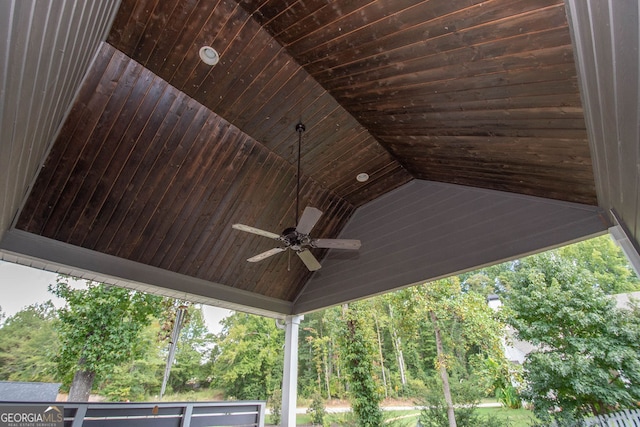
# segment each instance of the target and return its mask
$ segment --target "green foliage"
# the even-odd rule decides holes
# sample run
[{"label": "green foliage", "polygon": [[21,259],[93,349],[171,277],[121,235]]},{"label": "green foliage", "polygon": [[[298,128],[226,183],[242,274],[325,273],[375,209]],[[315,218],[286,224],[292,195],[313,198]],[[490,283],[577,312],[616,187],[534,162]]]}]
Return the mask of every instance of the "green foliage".
[{"label": "green foliage", "polygon": [[175,392],[181,392],[196,389],[200,387],[205,387],[209,385],[206,361],[203,355],[207,354],[210,344],[213,340],[213,334],[209,333],[200,307],[190,305],[187,310],[182,330],[180,334],[174,363],[169,378],[168,386]]},{"label": "green foliage", "polygon": [[314,394],[312,401],[307,410],[307,413],[310,414],[312,424],[315,425],[323,426],[325,421],[326,412],[323,399],[320,394]]},{"label": "green foliage", "polygon": [[631,267],[626,257],[622,251],[615,243],[609,235],[598,237],[560,248],[555,251],[559,256],[566,260],[572,260],[578,269],[586,270],[592,273],[596,285],[606,294],[613,294],[640,291],[640,281]]},{"label": "green foliage", "polygon": [[271,411],[271,424],[279,425],[281,421],[282,399],[282,392],[280,388],[275,388],[272,393],[268,401],[269,407]]},{"label": "green foliage", "polygon": [[640,399],[640,317],[637,311],[619,310],[612,299],[606,296],[593,275],[576,263],[567,260],[551,252],[524,259],[514,271],[509,306],[511,313],[510,322],[517,331],[519,338],[535,345],[539,348],[529,355],[525,365],[525,378],[528,384],[522,396],[534,404],[536,415],[546,422],[552,415],[558,422],[570,424],[590,413],[601,414],[618,407],[633,407]]},{"label": "green foliage", "polygon": [[514,409],[518,409],[522,407],[522,401],[517,390],[513,385],[507,385],[496,389],[496,398],[501,404],[507,408]]},{"label": "green foliage", "polygon": [[58,311],[59,320],[57,329],[60,340],[60,351],[54,359],[59,376],[68,385],[74,373],[79,370],[95,373],[99,377],[103,377],[117,366],[131,359],[133,348],[142,329],[149,324],[153,315],[157,315],[161,297],[145,294],[103,284],[87,283],[86,289],[72,289],[68,283],[68,277],[58,276],[57,283],[49,287],[50,291],[66,301],[66,306]]},{"label": "green foliage", "polygon": [[284,332],[277,328],[274,320],[254,315],[242,313],[235,313],[223,320],[223,330],[216,339],[217,349],[215,358],[212,362],[211,372],[214,384],[224,390],[228,397],[246,400],[258,399],[265,400],[272,394],[273,390],[281,386],[282,376],[284,337]]},{"label": "green foliage", "polygon": [[522,384],[523,381],[521,365],[510,363],[504,363],[504,359],[500,361],[496,361],[491,358],[484,359],[484,370],[489,371],[481,374],[482,378],[493,378],[493,383],[484,385],[487,392],[494,391],[496,399],[506,407],[513,409],[518,409],[522,407],[522,400],[520,396],[520,391],[512,384]]},{"label": "green foliage", "polygon": [[53,375],[54,365],[51,360],[53,356],[57,352],[58,342],[55,327],[56,319],[55,310],[50,300],[42,304],[34,304],[23,309],[7,319],[0,329],[0,380],[7,381],[33,381],[52,382],[56,380]]},{"label": "green foliage", "polygon": [[152,324],[143,329],[133,347],[130,360],[114,367],[109,373],[105,374],[104,380],[99,388],[99,393],[107,397],[109,401],[119,402],[132,401],[142,401],[149,395],[159,393],[167,355],[161,350],[158,335],[160,328],[158,321],[154,321]]},{"label": "green foliage", "polygon": [[[483,296],[471,290],[464,292],[457,277],[447,278],[412,288],[412,300],[418,304],[414,309],[420,318],[429,320],[429,311],[435,313],[440,330],[448,332],[442,336],[445,355],[443,362],[450,373],[456,372],[461,376],[475,375],[487,394],[492,393],[496,386],[509,381],[509,365],[504,356],[502,342],[505,332],[505,326],[499,314],[489,308]],[[440,364],[434,356],[435,365]]]},{"label": "green foliage", "polygon": [[[305,341],[310,344],[311,358],[312,361],[315,366],[317,376],[316,385],[316,389],[317,391],[314,396],[322,391],[324,387],[323,386],[327,371],[328,361],[331,341],[331,337],[327,336],[319,336],[318,332],[312,328],[308,327],[304,329],[310,334],[305,337]],[[327,391],[327,397],[329,397],[330,387]]]},{"label": "green foliage", "polygon": [[350,387],[350,397],[351,405],[359,426],[366,427],[376,427],[382,424],[382,412],[379,406],[382,397],[376,383],[373,363],[375,351],[373,347],[374,340],[372,326],[367,323],[368,315],[366,302],[357,302],[351,304],[343,311],[345,326],[341,342],[343,348],[342,355]]},{"label": "green foliage", "polygon": [[299,349],[299,363],[298,390],[301,397],[309,398],[318,393],[327,398],[344,398],[346,394],[344,377],[340,375],[342,368],[340,354],[340,348],[337,344],[342,322],[341,317],[340,307],[333,307],[322,311],[306,315],[300,330]]},{"label": "green foliage", "polygon": [[[475,427],[479,426],[494,427],[508,427],[510,423],[491,414],[482,415],[477,411],[477,406],[484,393],[482,389],[479,385],[476,378],[472,377],[468,378],[457,378],[453,377],[451,383],[451,389],[455,411],[456,423],[458,427]],[[429,383],[428,391],[420,402],[423,407],[421,411],[419,420],[421,425],[425,427],[449,427],[449,421],[447,415],[447,408],[442,393],[438,391],[442,388],[439,380],[432,379]]]}]

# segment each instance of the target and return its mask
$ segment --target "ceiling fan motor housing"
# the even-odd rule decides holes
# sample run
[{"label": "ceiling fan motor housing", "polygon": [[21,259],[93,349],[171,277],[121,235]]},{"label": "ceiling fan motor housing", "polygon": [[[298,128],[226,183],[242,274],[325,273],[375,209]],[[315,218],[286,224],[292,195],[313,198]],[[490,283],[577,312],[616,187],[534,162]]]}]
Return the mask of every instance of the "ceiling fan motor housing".
[{"label": "ceiling fan motor housing", "polygon": [[310,245],[311,241],[310,237],[307,235],[299,233],[294,226],[286,229],[282,232],[281,239],[287,246],[296,251],[299,251]]}]

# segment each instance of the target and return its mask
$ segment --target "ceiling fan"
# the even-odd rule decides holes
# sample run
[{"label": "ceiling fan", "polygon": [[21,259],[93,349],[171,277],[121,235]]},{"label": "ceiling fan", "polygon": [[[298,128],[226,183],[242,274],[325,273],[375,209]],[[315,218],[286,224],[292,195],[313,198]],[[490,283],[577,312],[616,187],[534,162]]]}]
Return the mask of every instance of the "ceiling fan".
[{"label": "ceiling fan", "polygon": [[300,151],[302,134],[306,129],[302,123],[298,123],[295,128],[298,133],[297,185],[296,194],[296,207],[295,214],[296,226],[287,228],[280,234],[274,233],[243,224],[232,224],[234,229],[270,238],[279,241],[281,245],[247,259],[250,262],[258,262],[289,249],[295,252],[309,270],[314,271],[320,269],[321,265],[309,249],[316,248],[358,250],[362,244],[359,240],[347,239],[317,239],[310,236],[311,231],[322,215],[322,211],[314,207],[308,206],[304,209],[302,216],[298,219],[300,184]]}]

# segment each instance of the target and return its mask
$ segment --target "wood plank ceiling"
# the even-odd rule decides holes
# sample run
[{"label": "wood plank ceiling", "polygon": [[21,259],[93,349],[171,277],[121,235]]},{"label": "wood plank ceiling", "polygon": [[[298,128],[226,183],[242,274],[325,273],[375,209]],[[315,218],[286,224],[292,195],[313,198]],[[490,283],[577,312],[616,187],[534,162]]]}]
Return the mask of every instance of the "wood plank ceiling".
[{"label": "wood plank ceiling", "polygon": [[[325,212],[313,233],[317,237],[336,237],[357,208],[414,179],[430,180],[596,205],[594,181],[571,43],[563,2],[559,0],[381,0],[297,1],[123,0],[107,41],[101,49],[21,213],[16,228],[78,246],[274,298],[292,302],[310,276],[301,263],[282,254],[251,265],[245,259],[273,246],[270,240],[232,230],[230,224],[240,222],[276,232],[295,224],[296,123],[301,119],[307,126],[302,145],[302,206],[313,205]],[[199,61],[198,50],[208,44],[220,52],[220,62],[213,68]],[[364,184],[354,179],[360,171],[372,177]]]}]

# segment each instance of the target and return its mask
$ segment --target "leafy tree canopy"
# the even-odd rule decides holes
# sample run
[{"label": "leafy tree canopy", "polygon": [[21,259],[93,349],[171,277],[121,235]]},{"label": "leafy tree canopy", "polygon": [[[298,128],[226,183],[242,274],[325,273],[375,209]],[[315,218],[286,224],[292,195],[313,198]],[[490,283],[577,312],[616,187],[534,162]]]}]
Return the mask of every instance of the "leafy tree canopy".
[{"label": "leafy tree canopy", "polygon": [[58,276],[57,284],[48,287],[52,293],[66,301],[66,306],[58,311],[59,321],[57,328],[61,344],[61,348],[55,360],[59,374],[68,385],[73,375],[78,371],[92,372],[99,377],[131,358],[133,345],[137,341],[140,331],[151,322],[151,316],[158,314],[161,297],[88,281],[86,289],[74,289],[69,285],[67,276]]},{"label": "leafy tree canopy", "polygon": [[223,320],[223,329],[216,341],[217,347],[212,367],[212,372],[215,385],[225,390],[227,396],[239,399],[260,399],[265,400],[281,385],[282,379],[284,336],[284,331],[277,328],[274,320],[258,316],[242,313],[235,313]]},{"label": "leafy tree canopy", "polygon": [[13,381],[54,381],[52,357],[57,352],[57,336],[54,326],[56,320],[55,309],[51,301],[40,304],[34,304],[25,308],[7,319],[5,323],[0,327],[0,380]]},{"label": "leafy tree canopy", "polygon": [[561,257],[568,260],[573,260],[576,266],[591,272],[596,284],[607,294],[626,293],[640,290],[640,281],[631,267],[624,253],[615,243],[609,235],[605,235],[563,247],[556,250]]},{"label": "leafy tree canopy", "polygon": [[207,356],[210,352],[210,345],[213,340],[213,334],[209,333],[200,307],[190,305],[187,310],[186,318],[179,337],[175,361],[169,377],[169,385],[174,392],[178,392],[187,391],[203,385],[208,385],[206,368]]},{"label": "leafy tree canopy", "polygon": [[524,259],[517,266],[512,277],[509,302],[510,322],[517,331],[519,338],[530,342],[538,347],[525,362],[527,387],[523,395],[534,403],[537,416],[547,420],[551,412],[562,409],[555,417],[561,422],[572,423],[583,415],[591,412],[599,414],[620,406],[625,407],[634,406],[640,399],[640,317],[637,310],[632,311],[616,309],[614,300],[606,295],[594,275],[577,263],[551,252]]}]

